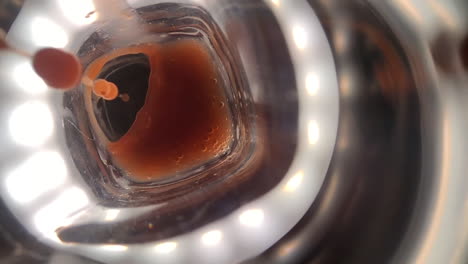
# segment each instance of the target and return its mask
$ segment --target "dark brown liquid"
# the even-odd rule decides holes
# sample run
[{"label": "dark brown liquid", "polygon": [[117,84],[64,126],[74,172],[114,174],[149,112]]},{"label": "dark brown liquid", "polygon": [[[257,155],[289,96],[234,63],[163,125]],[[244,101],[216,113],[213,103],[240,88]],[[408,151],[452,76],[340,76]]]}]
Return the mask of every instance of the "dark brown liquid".
[{"label": "dark brown liquid", "polygon": [[145,53],[149,58],[151,70],[148,90],[145,103],[137,115],[135,121],[126,134],[117,141],[109,144],[108,149],[120,166],[124,169],[137,181],[148,181],[168,176],[208,161],[222,153],[228,148],[232,138],[232,125],[225,96],[222,89],[219,85],[220,81],[214,65],[209,54],[202,44],[193,40],[181,40],[167,44],[148,44],[117,51],[112,55],[100,59],[90,66],[90,74],[94,76],[104,63],[119,54],[138,53]]}]

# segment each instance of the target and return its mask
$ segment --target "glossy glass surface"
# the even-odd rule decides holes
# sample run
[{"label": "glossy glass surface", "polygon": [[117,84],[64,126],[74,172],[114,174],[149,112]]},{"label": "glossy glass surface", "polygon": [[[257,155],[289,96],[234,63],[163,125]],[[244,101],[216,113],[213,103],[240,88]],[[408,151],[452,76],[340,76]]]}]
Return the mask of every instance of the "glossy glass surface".
[{"label": "glossy glass surface", "polygon": [[[161,180],[135,183],[107,152],[106,143],[122,136],[141,106],[140,101],[128,106],[129,120],[125,120],[107,110],[91,93],[81,86],[65,93],[49,89],[33,72],[28,59],[6,52],[0,53],[1,107],[0,187],[3,215],[0,219],[1,243],[5,245],[0,262],[55,263],[221,263],[405,263],[417,264],[466,263],[468,251],[466,153],[466,93],[468,38],[467,4],[461,0],[434,1],[404,0],[380,1],[192,0],[163,1],[147,0],[111,1],[45,1],[1,2],[0,8],[7,11],[0,21],[10,43],[28,52],[47,46],[62,48],[78,55],[85,67],[102,55],[119,48],[149,42],[162,43],[184,38],[201,40],[208,49],[221,74],[235,133],[229,149],[222,155]],[[108,65],[106,76],[125,77],[135,65],[143,76],[147,62],[139,56],[121,58]],[[144,81],[132,74],[136,88],[130,98],[145,98]]]}]

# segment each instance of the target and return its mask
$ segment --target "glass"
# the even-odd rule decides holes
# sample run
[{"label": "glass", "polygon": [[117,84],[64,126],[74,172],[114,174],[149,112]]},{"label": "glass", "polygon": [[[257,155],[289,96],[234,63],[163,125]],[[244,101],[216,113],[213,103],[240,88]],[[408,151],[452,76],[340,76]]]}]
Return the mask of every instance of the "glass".
[{"label": "glass", "polygon": [[[468,37],[463,11],[468,8],[463,1],[394,1],[178,0],[174,1],[144,0],[68,0],[0,1],[0,23],[9,44],[31,55],[42,47],[61,48],[78,56],[86,79],[105,79],[119,86],[116,100],[104,100],[85,82],[66,92],[51,89],[35,74],[29,58],[3,50],[0,56],[1,101],[0,166],[1,211],[5,213],[0,219],[0,245],[9,253],[21,245],[24,255],[1,257],[5,261],[103,263],[439,263],[449,259],[461,264],[466,258],[466,196],[464,120],[466,60]],[[132,160],[151,169],[163,167],[163,157],[168,165],[159,171],[141,176],[124,161]],[[115,146],[130,136],[141,144],[123,149],[132,155],[119,156]],[[221,142],[215,142],[215,131],[223,130]],[[154,92],[168,96],[158,98]]]},{"label": "glass", "polygon": [[[299,220],[319,190],[332,152],[336,132],[338,107],[336,78],[320,79],[321,74],[330,75],[334,72],[332,55],[318,21],[307,8],[302,14],[302,27],[289,21],[283,26],[276,18],[275,3],[249,2],[235,4],[221,1],[209,3],[186,1],[163,3],[152,1],[115,2],[107,11],[105,1],[86,1],[78,4],[65,1],[39,3],[31,1],[25,3],[7,35],[10,44],[31,53],[43,46],[62,48],[77,55],[82,64],[85,78],[103,78],[116,84],[120,90],[119,98],[112,101],[103,100],[84,84],[63,93],[47,89],[27,98],[44,107],[46,115],[52,115],[50,128],[37,147],[15,157],[20,165],[23,157],[40,150],[45,152],[46,160],[26,163],[6,177],[13,183],[7,186],[12,199],[9,206],[31,233],[52,248],[61,248],[103,262],[113,262],[117,257],[142,262],[170,258],[175,262],[194,260],[201,263],[241,261],[264,250],[273,244]],[[165,172],[162,176],[139,178],[119,162],[109,146],[118,143],[135,125],[139,114],[151,98],[151,72],[156,71],[155,78],[163,78],[171,60],[177,60],[177,54],[163,56],[177,43],[195,43],[207,52],[215,72],[215,82],[222,96],[212,103],[227,111],[226,118],[230,122],[226,147],[187,167]],[[38,190],[29,194],[21,191],[21,183],[31,181],[31,171],[48,181],[35,180]],[[179,100],[188,104],[203,94],[184,90]],[[139,51],[127,53],[128,48],[137,50],[145,45],[153,45],[162,52],[153,55]],[[293,39],[283,36],[281,27],[294,27]],[[321,57],[306,49],[308,45],[327,50]],[[203,64],[200,56],[185,71],[198,70]],[[102,59],[104,64],[97,74],[92,74],[94,65]],[[53,164],[59,163],[62,169],[52,174]],[[180,150],[176,144],[169,143],[168,156],[171,149]],[[188,77],[183,72],[174,79]],[[21,58],[12,57],[11,64]],[[37,209],[28,209],[33,202]],[[41,112],[33,109],[28,114]],[[221,124],[213,123],[214,130]],[[169,120],[187,120],[180,117]],[[137,151],[144,151],[142,144]],[[44,188],[45,182],[53,183]],[[24,137],[32,137],[32,131]],[[185,156],[180,153],[173,157]]]}]

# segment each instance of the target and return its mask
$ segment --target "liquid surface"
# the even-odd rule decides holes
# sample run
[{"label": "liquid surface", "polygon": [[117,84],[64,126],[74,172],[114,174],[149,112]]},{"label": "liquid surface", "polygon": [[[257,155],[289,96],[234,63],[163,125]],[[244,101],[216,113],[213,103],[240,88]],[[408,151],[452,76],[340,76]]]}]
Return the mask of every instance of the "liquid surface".
[{"label": "liquid surface", "polygon": [[143,53],[149,58],[151,70],[145,103],[138,113],[134,122],[126,134],[117,141],[109,143],[108,149],[118,164],[136,181],[147,181],[163,178],[185,170],[208,161],[226,151],[232,139],[232,124],[225,97],[215,67],[209,54],[202,44],[193,40],[180,40],[166,44],[146,44],[117,50],[100,58],[91,64],[86,73],[86,77],[94,80],[106,62],[121,55]]}]

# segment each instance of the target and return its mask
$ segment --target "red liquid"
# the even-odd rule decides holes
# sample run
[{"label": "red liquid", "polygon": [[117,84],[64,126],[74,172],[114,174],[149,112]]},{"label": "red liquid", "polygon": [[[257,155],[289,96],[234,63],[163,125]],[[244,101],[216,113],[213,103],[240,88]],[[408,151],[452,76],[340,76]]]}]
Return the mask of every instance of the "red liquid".
[{"label": "red liquid", "polygon": [[220,81],[210,56],[201,43],[191,40],[181,40],[167,44],[147,44],[116,51],[97,60],[89,68],[87,75],[92,79],[96,78],[103,65],[111,59],[125,54],[138,53],[143,53],[147,55],[150,61],[151,70],[148,90],[145,103],[137,115],[135,121],[129,130],[121,139],[108,145],[108,149],[119,165],[129,173],[134,180],[139,181],[153,180],[168,176],[208,161],[227,150],[232,138],[232,125],[225,96],[222,89],[219,85]]},{"label": "red liquid", "polygon": [[38,51],[33,58],[33,66],[36,72],[49,86],[60,89],[69,89],[75,87],[79,82],[81,75],[81,65],[78,60],[74,55],[59,49],[51,48],[45,48]]}]

